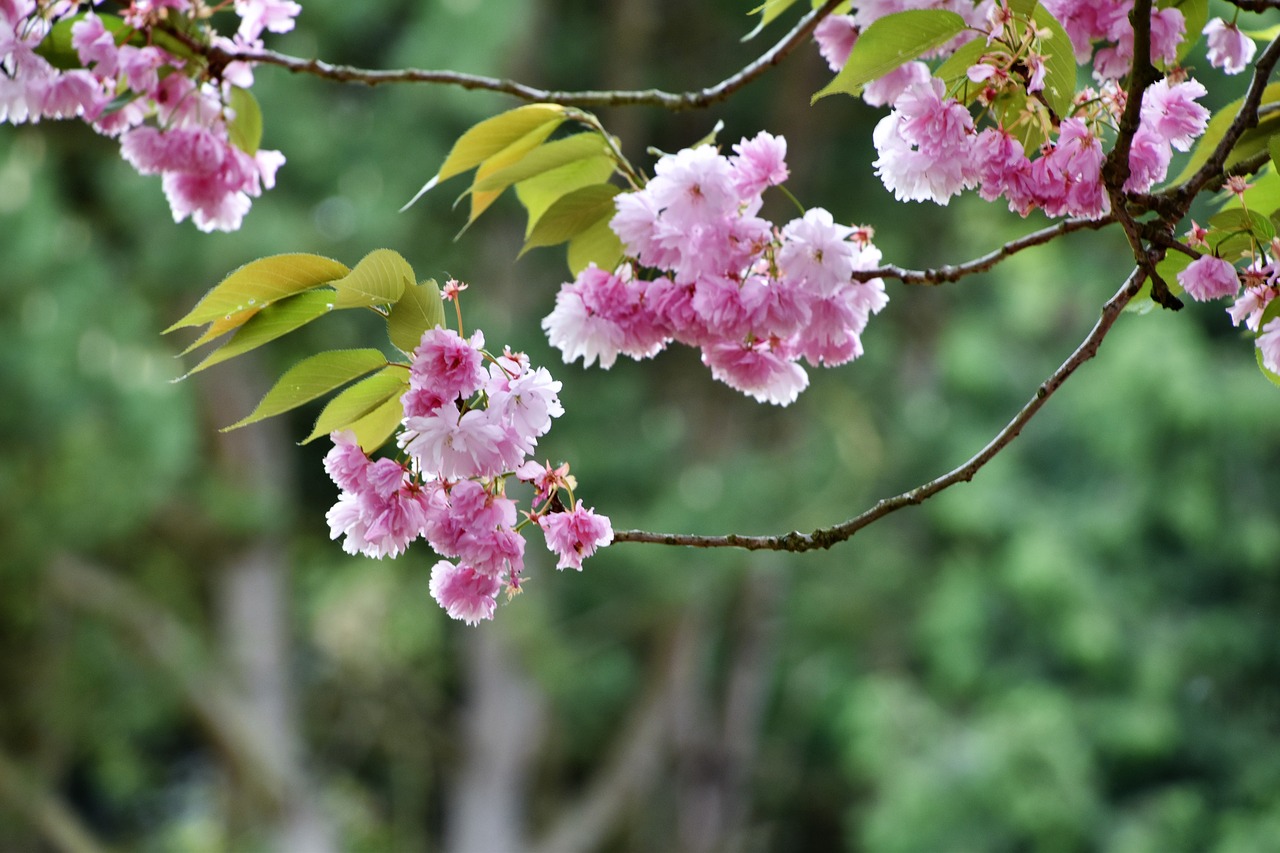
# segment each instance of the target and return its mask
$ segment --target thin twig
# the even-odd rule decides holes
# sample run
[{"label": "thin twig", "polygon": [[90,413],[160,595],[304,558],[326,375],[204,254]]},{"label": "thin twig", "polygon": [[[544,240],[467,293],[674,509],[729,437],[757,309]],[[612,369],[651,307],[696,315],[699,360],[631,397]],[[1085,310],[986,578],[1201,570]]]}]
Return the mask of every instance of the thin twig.
[{"label": "thin twig", "polygon": [[1123,310],[1139,291],[1147,277],[1140,268],[1135,268],[1123,285],[1103,307],[1099,320],[1077,348],[1037,389],[1034,395],[1007,425],[1002,429],[976,454],[960,466],[937,478],[896,496],[884,499],[860,514],[842,523],[806,534],[796,531],[778,536],[713,536],[655,533],[633,530],[615,532],[614,542],[639,542],[704,548],[731,547],[753,550],[769,550],[799,552],[828,548],[850,538],[861,529],[900,509],[921,503],[953,485],[971,480],[977,472],[1013,441],[1045,403],[1080,366],[1095,356],[1102,342]]},{"label": "thin twig", "polygon": [[1096,230],[1116,222],[1113,214],[1095,219],[1069,219],[1036,231],[1006,243],[991,252],[960,264],[922,270],[911,270],[893,265],[889,265],[853,273],[853,280],[866,281],[876,278],[890,278],[909,285],[937,285],[957,281],[966,276],[990,270],[1000,262],[1026,249],[1047,243],[1063,235],[1080,230]]},{"label": "thin twig", "polygon": [[338,82],[360,83],[371,86],[392,83],[421,83],[456,86],[464,89],[491,91],[510,95],[525,101],[592,107],[639,105],[651,105],[674,111],[703,108],[724,100],[778,64],[807,38],[821,20],[840,4],[841,0],[827,0],[822,5],[805,15],[788,34],[755,60],[721,82],[699,90],[675,93],[655,89],[637,90],[595,90],[573,91],[542,89],[511,80],[444,70],[405,69],[377,70],[328,63],[318,59],[307,60],[268,50],[226,50],[216,46],[189,45],[204,54],[212,67],[223,67],[230,62],[244,62],[256,65],[272,65]]}]

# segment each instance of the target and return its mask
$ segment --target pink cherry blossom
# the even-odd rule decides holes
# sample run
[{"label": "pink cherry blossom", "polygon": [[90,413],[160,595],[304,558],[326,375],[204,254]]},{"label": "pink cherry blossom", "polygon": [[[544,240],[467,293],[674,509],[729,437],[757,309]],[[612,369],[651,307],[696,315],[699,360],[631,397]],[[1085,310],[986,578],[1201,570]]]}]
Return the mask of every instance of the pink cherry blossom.
[{"label": "pink cherry blossom", "polygon": [[469,625],[476,625],[482,620],[492,619],[496,606],[497,595],[501,589],[501,582],[496,576],[482,572],[464,563],[455,564],[447,560],[440,560],[432,567],[429,592],[451,618],[463,621]]},{"label": "pink cherry blossom", "polygon": [[855,248],[848,238],[854,232],[852,228],[836,224],[832,215],[824,208],[811,208],[799,219],[793,220],[782,228],[782,244],[777,253],[777,261],[786,277],[803,284],[818,296],[827,296],[840,284],[849,282],[853,269]]},{"label": "pink cherry blossom", "polygon": [[613,540],[613,531],[608,517],[596,514],[592,508],[584,509],[579,499],[571,510],[541,516],[538,521],[544,532],[548,548],[558,555],[557,569],[573,568],[581,571],[583,560],[593,555],[598,548],[606,546]]},{"label": "pink cherry blossom", "polygon": [[1276,295],[1276,288],[1264,284],[1247,286],[1236,301],[1228,311],[1235,326],[1243,324],[1250,330],[1257,331],[1265,308]]},{"label": "pink cherry blossom", "polygon": [[1256,339],[1256,346],[1261,352],[1263,366],[1273,373],[1280,374],[1280,317],[1269,320],[1262,328]]},{"label": "pink cherry blossom", "polygon": [[759,194],[768,187],[780,185],[788,179],[789,171],[785,160],[787,147],[785,138],[780,137],[761,131],[755,138],[735,144],[733,148],[737,155],[730,160],[733,170],[733,183],[740,197],[745,198]]},{"label": "pink cherry blossom", "polygon": [[1239,278],[1236,269],[1231,263],[1211,255],[1204,255],[1190,263],[1186,268],[1177,274],[1177,280],[1189,296],[1198,301],[1207,301],[1237,294],[1240,288]]},{"label": "pink cherry blossom", "polygon": [[780,405],[790,405],[808,385],[808,375],[800,366],[774,349],[768,342],[740,343],[733,340],[703,345],[702,361],[711,369],[713,377],[759,401]]},{"label": "pink cherry blossom", "polygon": [[858,36],[859,32],[855,18],[851,15],[829,15],[821,21],[813,31],[813,37],[818,45],[820,54],[833,72],[839,72],[846,63]]},{"label": "pink cherry blossom", "polygon": [[1166,140],[1174,148],[1181,151],[1189,151],[1195,139],[1205,131],[1210,115],[1208,109],[1194,102],[1207,94],[1203,85],[1193,79],[1170,85],[1168,78],[1164,78],[1147,88],[1143,95],[1141,114],[1142,125]]},{"label": "pink cherry blossom", "polygon": [[1214,18],[1207,23],[1202,32],[1207,36],[1208,54],[1208,62],[1214,67],[1222,69],[1226,74],[1232,75],[1240,73],[1249,65],[1256,51],[1256,45],[1252,39],[1242,33],[1234,23],[1227,23],[1221,18]]},{"label": "pink cherry blossom", "polygon": [[977,171],[973,158],[974,126],[968,110],[953,99],[945,98],[943,82],[931,77],[927,82],[911,84],[894,102],[894,109],[877,124],[873,132],[873,142],[879,156],[873,165],[887,188],[900,200],[922,201],[927,199],[946,205],[952,196],[975,184]]},{"label": "pink cherry blossom", "polygon": [[436,327],[425,331],[414,351],[410,369],[410,388],[424,390],[444,400],[467,399],[480,390],[487,378],[480,350],[484,347],[483,334],[477,332],[469,342],[451,329]]}]

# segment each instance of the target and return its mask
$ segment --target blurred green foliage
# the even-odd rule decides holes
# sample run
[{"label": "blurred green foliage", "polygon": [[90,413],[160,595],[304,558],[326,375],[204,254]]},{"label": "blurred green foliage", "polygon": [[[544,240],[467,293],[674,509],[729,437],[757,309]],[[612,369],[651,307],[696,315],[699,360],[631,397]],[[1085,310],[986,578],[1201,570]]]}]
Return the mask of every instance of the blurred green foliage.
[{"label": "blurred green foliage", "polygon": [[[553,367],[567,412],[543,444],[546,455],[571,460],[584,496],[624,528],[759,534],[828,525],[957,465],[984,444],[1080,340],[1128,269],[1119,233],[1077,234],[955,285],[919,290],[890,284],[891,306],[871,324],[862,361],[822,373],[790,410],[764,408],[712,382],[688,351],[603,372],[556,364],[537,328],[565,274],[560,249],[515,258],[524,233],[519,206],[506,199],[462,238],[448,186],[397,214],[465,127],[511,104],[493,96],[427,87],[363,89],[260,69],[255,90],[265,111],[265,144],[290,160],[236,235],[206,235],[172,223],[156,180],[136,177],[108,142],[75,125],[6,128],[0,136],[0,432],[0,686],[0,747],[31,782],[59,795],[100,839],[126,850],[241,849],[262,839],[227,816],[225,768],[173,682],[110,621],[70,607],[47,587],[48,568],[65,553],[105,566],[190,631],[195,666],[217,658],[214,615],[220,560],[260,536],[283,536],[291,559],[292,670],[309,769],[344,850],[437,848],[450,815],[447,792],[462,753],[470,647],[478,632],[497,632],[545,701],[545,715],[510,709],[539,750],[526,800],[532,827],[544,826],[602,765],[683,619],[700,625],[692,691],[710,709],[730,696],[727,675],[753,633],[766,630],[754,758],[746,770],[745,848],[891,851],[1259,851],[1280,838],[1280,528],[1276,516],[1280,398],[1253,366],[1252,346],[1214,305],[1123,318],[1101,349],[1011,447],[966,484],[877,524],[828,553],[780,556],[619,545],[593,557],[582,574],[557,574],[532,540],[529,590],[478,630],[451,623],[427,595],[428,552],[385,563],[347,557],[328,538],[323,513],[335,496],[314,446],[296,447],[317,411],[305,408],[272,446],[288,481],[271,490],[226,461],[215,429],[240,418],[201,376],[177,385],[179,345],[158,334],[228,271],[250,259],[283,251],[321,252],[350,264],[380,245],[402,251],[421,276],[464,278],[467,323]],[[638,45],[618,45],[618,13],[572,0],[357,4],[308,0],[297,31],[274,42],[282,51],[369,66],[447,67],[581,89],[616,84],[698,87],[739,66],[760,43],[734,43],[750,27],[739,4],[638,3],[652,18]],[[876,114],[847,97],[804,106],[829,76],[811,49],[720,108],[687,117],[611,110],[629,154],[681,147],[724,118],[726,143],[764,128],[789,136],[796,195],[846,221],[872,223],[888,260],[912,267],[964,260],[1034,226],[969,197],[944,208],[893,205],[871,173],[867,138]],[[671,848],[686,786],[679,771],[611,833],[607,849]],[[301,352],[380,341],[377,324],[331,316],[257,359],[257,394]],[[0,799],[0,848],[38,848],[32,813]],[[747,606],[760,579],[775,592],[761,612]]]}]

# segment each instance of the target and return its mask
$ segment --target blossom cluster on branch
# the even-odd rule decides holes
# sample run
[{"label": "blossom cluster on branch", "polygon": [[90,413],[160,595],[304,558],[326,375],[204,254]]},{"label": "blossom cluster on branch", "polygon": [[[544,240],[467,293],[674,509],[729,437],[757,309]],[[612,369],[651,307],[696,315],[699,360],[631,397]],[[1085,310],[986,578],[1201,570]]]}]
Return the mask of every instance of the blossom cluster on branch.
[{"label": "blossom cluster on branch", "polygon": [[[567,464],[555,467],[530,460],[539,439],[564,411],[557,396],[561,386],[544,367],[532,368],[527,356],[506,350],[498,357],[486,353],[481,331],[468,338],[438,326],[424,332],[409,367],[409,389],[402,397],[403,417],[396,441],[403,452],[400,458],[370,459],[350,431],[335,432],[324,466],[342,493],[328,515],[332,537],[343,537],[344,551],[374,557],[396,556],[421,537],[443,558],[432,568],[431,593],[450,616],[472,624],[493,616],[499,591],[513,595],[521,589],[525,542],[518,530],[532,522],[542,529],[548,548],[558,556],[557,568],[582,569],[582,560],[613,540],[610,521],[573,498],[574,481]],[[517,503],[507,495],[506,483],[513,476],[534,486],[531,508],[519,523]],[[562,489],[568,496],[568,507],[559,498]]]},{"label": "blossom cluster on branch", "polygon": [[[194,48],[210,45],[239,49],[261,48],[263,31],[284,32],[292,29],[301,6],[290,0],[238,0],[211,5],[199,0],[137,0],[121,5],[118,15],[97,12],[103,0],[93,0],[91,11],[82,12],[85,3],[69,1],[0,0],[0,120],[16,124],[50,119],[81,119],[103,135],[119,138],[123,157],[143,175],[161,175],[163,189],[176,222],[189,217],[203,231],[238,229],[254,198],[274,185],[276,173],[286,158],[279,151],[260,149],[261,113],[249,90],[253,83],[253,68],[241,62],[212,68]],[[230,39],[213,30],[211,19],[225,7],[239,19]]]},{"label": "blossom cluster on branch", "polygon": [[801,359],[815,366],[844,364],[863,354],[860,336],[871,316],[888,303],[882,279],[853,281],[853,272],[876,268],[882,255],[871,242],[871,228],[838,225],[827,210],[815,207],[780,228],[759,215],[763,191],[788,179],[785,139],[763,133],[734,145],[735,156],[724,156],[709,144],[662,157],[655,166],[656,176],[640,190],[620,195],[611,225],[630,258],[614,272],[590,266],[558,292],[555,309],[543,322],[552,344],[561,349],[567,362],[577,358],[609,368],[620,353],[639,359],[651,357],[673,340],[697,348],[715,378],[761,401],[786,406],[809,384]]}]

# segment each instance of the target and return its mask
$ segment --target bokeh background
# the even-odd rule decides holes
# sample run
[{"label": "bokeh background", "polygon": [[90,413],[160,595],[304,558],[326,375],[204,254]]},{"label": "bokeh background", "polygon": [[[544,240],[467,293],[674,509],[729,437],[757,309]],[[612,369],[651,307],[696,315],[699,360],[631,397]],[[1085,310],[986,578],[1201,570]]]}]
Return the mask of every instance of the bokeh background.
[{"label": "bokeh background", "polygon": [[[464,278],[467,323],[553,367],[567,412],[542,444],[548,457],[571,460],[584,497],[623,528],[771,534],[833,523],[953,467],[978,450],[1081,339],[1130,267],[1119,232],[1074,235],[957,284],[925,289],[889,284],[891,304],[869,327],[863,360],[824,372],[790,409],[763,407],[713,382],[688,350],[603,371],[561,364],[538,330],[566,273],[560,250],[538,250],[517,261],[524,220],[514,198],[501,202],[458,241],[460,178],[398,214],[466,126],[515,104],[504,97],[441,88],[344,86],[261,68],[255,89],[266,113],[265,146],[284,150],[289,162],[237,234],[206,235],[172,222],[157,179],[137,177],[112,143],[73,123],[0,128],[0,850],[435,850],[1264,851],[1280,843],[1280,530],[1280,393],[1257,373],[1251,345],[1213,304],[1122,318],[1100,352],[976,480],[884,520],[827,553],[785,556],[619,544],[566,575],[531,541],[528,590],[478,629],[451,622],[428,596],[429,551],[382,562],[346,556],[328,537],[323,514],[337,494],[320,467],[325,442],[298,447],[318,409],[222,434],[304,352],[381,340],[377,325],[335,315],[280,343],[177,384],[186,339],[159,334],[233,267],[267,254],[307,250],[353,263],[374,247],[396,248],[422,276]],[[700,87],[722,79],[782,34],[784,23],[744,46],[748,3],[443,0],[364,3],[306,0],[297,30],[271,42],[285,52],[372,67],[417,66],[508,76],[548,88]],[[894,204],[872,173],[869,132],[879,114],[843,95],[807,104],[830,75],[812,45],[722,106],[674,116],[644,106],[600,113],[637,163],[697,141],[722,119],[726,144],[765,129],[788,136],[795,195],[846,222],[873,224],[887,260],[912,267],[964,261],[1038,225],[966,196],[945,207]],[[1242,94],[1245,80],[1212,78],[1209,69],[1220,103]]]}]

